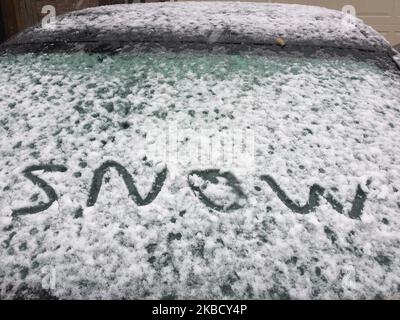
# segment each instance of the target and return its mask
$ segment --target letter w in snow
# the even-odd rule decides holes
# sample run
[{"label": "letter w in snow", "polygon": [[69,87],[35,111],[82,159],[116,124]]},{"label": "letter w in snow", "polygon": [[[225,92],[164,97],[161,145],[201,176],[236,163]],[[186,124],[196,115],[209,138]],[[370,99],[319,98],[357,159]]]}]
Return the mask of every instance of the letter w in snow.
[{"label": "letter w in snow", "polygon": [[[326,192],[325,188],[324,188],[317,184],[312,185],[309,192],[309,197],[307,203],[303,206],[298,205],[292,200],[289,197],[280,187],[272,177],[268,175],[264,175],[259,178],[264,181],[269,185],[278,197],[288,208],[294,212],[302,214],[307,214],[311,212],[314,212],[319,205],[320,198],[322,197],[338,212],[342,214],[344,213],[344,209],[343,205],[336,200],[330,193]],[[352,203],[352,207],[348,213],[348,216],[353,219],[357,219],[361,216],[367,196],[367,193],[363,191],[358,184],[355,197]]]}]

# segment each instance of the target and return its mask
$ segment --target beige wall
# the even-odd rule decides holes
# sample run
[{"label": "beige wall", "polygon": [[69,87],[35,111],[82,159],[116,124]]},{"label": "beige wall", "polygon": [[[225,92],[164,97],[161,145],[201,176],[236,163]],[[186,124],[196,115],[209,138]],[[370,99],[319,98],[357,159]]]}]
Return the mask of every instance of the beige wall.
[{"label": "beige wall", "polygon": [[340,10],[346,5],[352,5],[356,10],[356,15],[378,31],[381,32],[392,45],[400,44],[400,0],[279,0],[275,1],[261,0],[250,0],[254,2],[276,2],[291,3],[317,5],[330,8]]}]

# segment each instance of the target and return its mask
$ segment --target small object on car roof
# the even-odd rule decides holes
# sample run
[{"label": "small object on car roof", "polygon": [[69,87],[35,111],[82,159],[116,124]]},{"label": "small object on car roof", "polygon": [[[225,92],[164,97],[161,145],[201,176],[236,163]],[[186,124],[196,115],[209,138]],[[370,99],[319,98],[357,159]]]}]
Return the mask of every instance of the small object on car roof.
[{"label": "small object on car roof", "polygon": [[285,41],[282,37],[278,37],[275,42],[275,44],[283,48],[286,46],[286,42]]}]

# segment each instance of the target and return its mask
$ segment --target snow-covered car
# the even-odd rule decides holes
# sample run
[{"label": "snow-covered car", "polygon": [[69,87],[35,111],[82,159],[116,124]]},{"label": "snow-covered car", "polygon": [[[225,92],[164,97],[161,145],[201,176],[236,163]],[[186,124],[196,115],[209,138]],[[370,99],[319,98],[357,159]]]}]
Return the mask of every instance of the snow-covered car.
[{"label": "snow-covered car", "polygon": [[0,298],[119,299],[182,298],[296,299],[393,299],[400,294],[400,73],[394,50],[378,33],[353,16],[319,7],[263,3],[187,3],[114,5],[87,9],[58,17],[54,22],[30,28],[0,47]]}]

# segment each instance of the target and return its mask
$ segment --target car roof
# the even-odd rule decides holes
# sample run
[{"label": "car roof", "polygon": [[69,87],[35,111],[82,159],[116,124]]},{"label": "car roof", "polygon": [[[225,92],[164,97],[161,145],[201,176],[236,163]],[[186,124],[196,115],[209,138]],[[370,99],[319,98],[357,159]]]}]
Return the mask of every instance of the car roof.
[{"label": "car roof", "polygon": [[392,49],[390,45],[380,34],[357,18],[335,10],[312,6],[269,3],[205,2],[133,4],[106,6],[85,9],[57,17],[55,24],[46,26],[38,25],[21,33],[6,43],[5,47],[19,46],[38,43],[105,42],[117,41],[130,43],[139,42],[230,44],[274,46],[278,37],[283,38],[287,46],[344,48],[391,53]]}]

